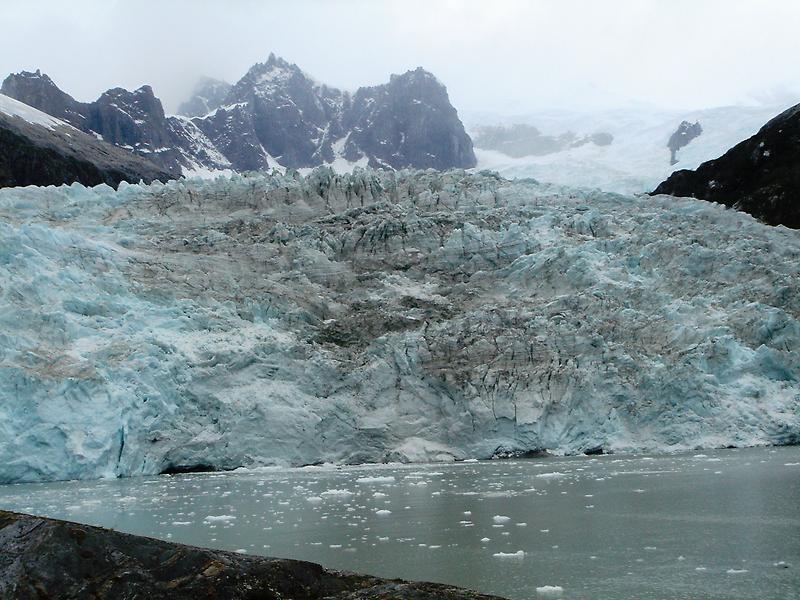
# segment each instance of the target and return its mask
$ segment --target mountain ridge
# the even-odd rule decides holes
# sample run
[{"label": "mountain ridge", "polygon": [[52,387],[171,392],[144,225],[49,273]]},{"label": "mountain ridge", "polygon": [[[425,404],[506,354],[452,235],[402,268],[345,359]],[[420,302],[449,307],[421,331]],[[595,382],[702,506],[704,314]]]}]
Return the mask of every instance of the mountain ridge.
[{"label": "mountain ridge", "polygon": [[40,71],[11,74],[3,81],[0,92],[68,122],[74,127],[148,159],[176,177],[197,172],[226,170],[247,171],[281,168],[306,168],[335,163],[390,168],[468,168],[476,165],[472,143],[449,100],[445,86],[423,68],[390,77],[389,83],[361,88],[351,94],[317,81],[293,64],[271,53],[266,62],[255,64],[234,84],[209,79],[201,80],[193,96],[180,106],[185,115],[168,115],[149,85],[130,91],[120,88],[109,89],[93,102],[79,102],[60,89],[50,77]]}]

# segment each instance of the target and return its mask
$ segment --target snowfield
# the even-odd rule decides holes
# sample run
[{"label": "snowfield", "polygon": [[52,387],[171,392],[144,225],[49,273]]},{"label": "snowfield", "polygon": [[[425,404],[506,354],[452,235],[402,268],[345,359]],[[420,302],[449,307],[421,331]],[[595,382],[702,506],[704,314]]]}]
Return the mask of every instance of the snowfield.
[{"label": "snowfield", "polygon": [[578,452],[588,449],[639,451],[798,442],[800,433],[800,232],[761,225],[749,216],[701,201],[581,191],[523,180],[510,182],[490,173],[357,171],[341,175],[322,167],[303,177],[293,173],[171,182],[144,186],[0,189],[0,482],[154,474],[170,467],[229,468],[326,462],[434,461],[490,457],[497,449]]},{"label": "snowfield", "polygon": [[[721,107],[690,111],[627,108],[585,113],[566,110],[556,110],[533,112],[514,119],[502,118],[496,115],[467,115],[474,126],[486,123],[528,123],[551,135],[559,135],[568,130],[582,134],[600,131],[612,134],[615,138],[610,145],[601,147],[591,144],[542,156],[511,157],[497,151],[475,148],[479,169],[491,169],[508,178],[529,177],[548,183],[594,188],[621,193],[642,193],[652,191],[674,171],[680,169],[695,169],[703,162],[717,158],[733,146],[753,135],[768,121],[785,110],[789,105],[770,103],[765,105]],[[670,166],[667,140],[683,120],[702,123],[703,133],[677,152],[678,163]]]}]

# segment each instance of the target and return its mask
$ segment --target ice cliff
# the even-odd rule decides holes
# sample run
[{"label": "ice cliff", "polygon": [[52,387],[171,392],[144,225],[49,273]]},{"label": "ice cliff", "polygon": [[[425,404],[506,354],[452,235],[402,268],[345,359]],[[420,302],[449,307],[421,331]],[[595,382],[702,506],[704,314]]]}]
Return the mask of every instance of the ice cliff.
[{"label": "ice cliff", "polygon": [[490,174],[361,171],[342,176],[322,167],[307,175],[266,175],[109,187],[12,188],[0,190],[0,482],[152,474],[171,468],[405,460],[417,461],[490,456],[498,449],[576,452],[598,447],[619,451],[798,442],[800,433],[800,232],[762,225],[749,216],[705,201],[583,192],[521,180],[511,182]]}]

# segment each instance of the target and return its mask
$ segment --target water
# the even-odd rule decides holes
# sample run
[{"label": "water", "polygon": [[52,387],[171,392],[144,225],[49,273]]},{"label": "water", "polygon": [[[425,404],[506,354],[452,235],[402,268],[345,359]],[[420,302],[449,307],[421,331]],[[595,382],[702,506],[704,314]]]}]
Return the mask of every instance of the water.
[{"label": "water", "polygon": [[[100,481],[0,486],[0,507],[98,525],[174,541],[251,553],[311,560],[332,567],[394,577],[445,582],[521,600],[537,597],[536,587],[561,586],[567,599],[732,599],[749,598],[790,600],[800,598],[800,447],[717,451],[694,455],[639,457],[581,457],[436,465],[380,466],[268,470],[246,473],[218,473]],[[524,556],[500,557],[498,553],[514,554],[521,550]]]}]

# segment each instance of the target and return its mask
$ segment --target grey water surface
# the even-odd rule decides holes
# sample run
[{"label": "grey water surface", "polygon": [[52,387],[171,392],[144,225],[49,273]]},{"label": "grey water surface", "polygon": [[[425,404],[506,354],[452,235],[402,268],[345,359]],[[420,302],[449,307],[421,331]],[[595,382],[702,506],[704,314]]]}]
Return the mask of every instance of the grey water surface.
[{"label": "grey water surface", "polygon": [[791,600],[800,598],[800,447],[710,451],[666,456],[601,456],[423,465],[396,465],[276,469],[109,480],[0,486],[0,508],[66,519],[184,543],[257,554],[311,560],[329,567],[394,577],[445,582],[521,600],[547,596],[571,599],[734,599]]}]

